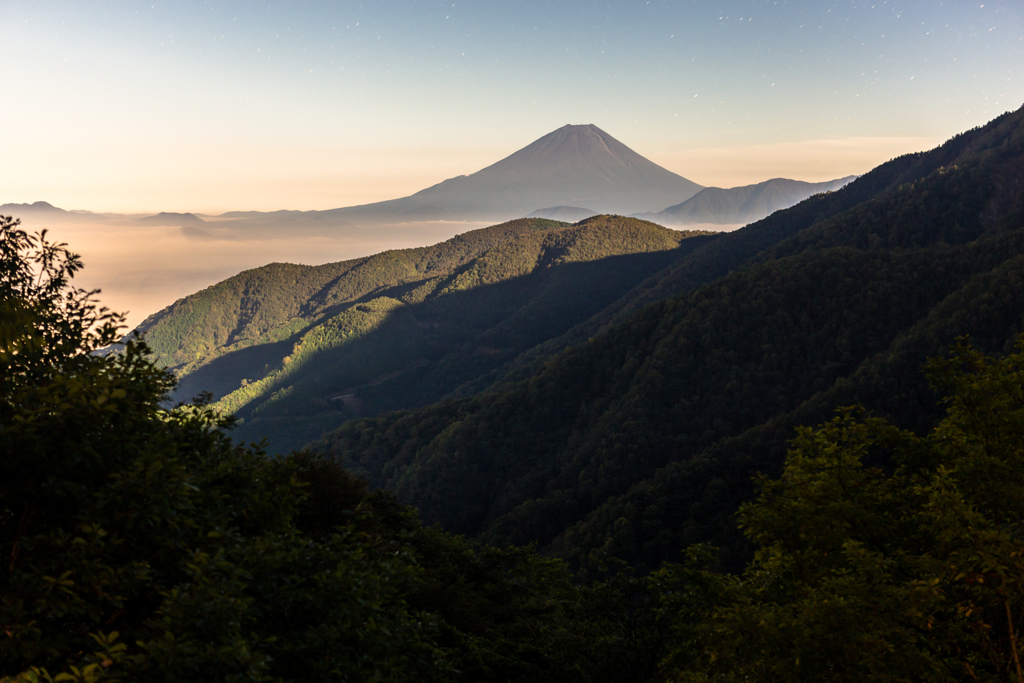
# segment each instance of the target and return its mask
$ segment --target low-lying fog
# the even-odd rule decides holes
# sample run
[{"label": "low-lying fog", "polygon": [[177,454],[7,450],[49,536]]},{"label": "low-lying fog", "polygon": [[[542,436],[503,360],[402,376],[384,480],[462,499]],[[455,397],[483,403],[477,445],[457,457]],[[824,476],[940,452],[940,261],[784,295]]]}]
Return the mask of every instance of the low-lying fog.
[{"label": "low-lying fog", "polygon": [[411,223],[396,225],[378,225],[362,230],[346,226],[336,230],[291,228],[284,222],[274,236],[261,229],[258,235],[247,235],[248,230],[235,228],[231,222],[205,217],[206,223],[198,227],[185,226],[141,225],[137,219],[125,217],[65,220],[27,216],[22,218],[22,227],[32,233],[47,228],[51,241],[65,241],[71,250],[81,255],[85,267],[73,280],[78,287],[101,290],[99,302],[112,310],[128,313],[128,326],[135,327],[151,314],[181,298],[245,270],[276,262],[286,262],[316,265],[361,257],[391,249],[430,245],[472,229],[483,227],[488,223],[448,222]]}]

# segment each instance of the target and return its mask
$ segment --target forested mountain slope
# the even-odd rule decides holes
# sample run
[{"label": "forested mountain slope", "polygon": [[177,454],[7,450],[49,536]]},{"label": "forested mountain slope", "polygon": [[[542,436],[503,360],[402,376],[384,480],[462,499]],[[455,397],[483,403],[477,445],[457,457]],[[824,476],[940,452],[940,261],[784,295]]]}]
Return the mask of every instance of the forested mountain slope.
[{"label": "forested mountain slope", "polygon": [[669,230],[637,219],[599,215],[573,226],[541,219],[521,220],[470,232],[433,247],[393,251],[358,260],[315,267],[275,264],[246,272],[182,300],[146,321],[141,328],[161,364],[174,370],[181,379],[177,395],[185,398],[203,390],[212,391],[218,407],[243,417],[238,439],[269,437],[274,450],[297,448],[350,417],[439,401],[447,392],[596,313],[646,276],[665,267],[711,235]]},{"label": "forested mountain slope", "polygon": [[[602,314],[608,328],[593,338],[552,358],[531,378],[483,395],[349,423],[314,446],[418,508],[425,520],[494,542],[537,543],[584,563],[588,550],[599,548],[648,566],[675,557],[681,547],[700,539],[725,543],[727,563],[743,554],[728,525],[735,504],[751,495],[750,476],[758,470],[774,471],[795,425],[818,422],[837,406],[859,402],[910,427],[922,428],[935,417],[920,365],[965,333],[986,350],[1003,350],[1020,330],[1024,304],[1020,268],[1024,260],[1024,110],[957,137],[934,151],[893,160],[839,191],[814,198],[749,227],[707,243]],[[682,293],[646,307],[624,323],[611,324],[644,301],[673,290]]]},{"label": "forested mountain slope", "polygon": [[[878,219],[887,225],[904,219],[883,206],[929,175],[935,174],[930,195],[923,194],[916,200],[918,215],[899,229],[904,231],[928,221],[937,208],[962,210],[965,197],[957,198],[957,187],[943,185],[943,179],[956,164],[979,164],[978,170],[956,173],[956,183],[983,183],[989,177],[1000,187],[972,189],[967,192],[973,202],[992,197],[1003,197],[1002,202],[1013,196],[1013,181],[999,178],[1004,172],[1007,178],[1016,177],[1014,154],[1010,153],[1006,162],[999,162],[1001,146],[1009,144],[1020,124],[1020,110],[999,117],[989,124],[956,136],[943,145],[930,151],[902,156],[883,164],[836,191],[815,195],[793,207],[703,244],[664,270],[648,278],[598,314],[553,339],[526,352],[485,379],[496,388],[531,376],[545,362],[566,348],[583,343],[600,332],[625,321],[651,302],[664,300],[716,279],[774,253],[769,250],[814,226],[818,227],[784,248],[791,250],[818,237],[828,220],[872,200],[878,200],[867,213],[861,213],[857,221],[862,243]],[[458,393],[466,397],[486,389],[488,384],[477,382],[461,389]],[[974,205],[975,217],[980,220],[982,209]],[[1007,165],[1012,168],[993,171],[994,167]]]}]

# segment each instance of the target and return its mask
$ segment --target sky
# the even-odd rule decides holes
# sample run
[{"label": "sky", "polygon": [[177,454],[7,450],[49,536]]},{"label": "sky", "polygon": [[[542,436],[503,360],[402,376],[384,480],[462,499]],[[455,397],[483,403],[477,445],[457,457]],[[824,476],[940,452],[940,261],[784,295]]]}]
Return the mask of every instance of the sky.
[{"label": "sky", "polygon": [[3,162],[0,166],[0,203],[45,200],[63,208],[108,212],[188,211],[215,214],[231,210],[328,209],[408,195],[444,179],[477,171],[565,124],[593,123],[652,161],[703,185],[730,187],[778,177],[817,181],[861,173],[899,154],[928,148],[1024,104],[1024,1],[885,0],[830,2],[802,0],[638,1],[630,2],[302,2],[0,0]]}]

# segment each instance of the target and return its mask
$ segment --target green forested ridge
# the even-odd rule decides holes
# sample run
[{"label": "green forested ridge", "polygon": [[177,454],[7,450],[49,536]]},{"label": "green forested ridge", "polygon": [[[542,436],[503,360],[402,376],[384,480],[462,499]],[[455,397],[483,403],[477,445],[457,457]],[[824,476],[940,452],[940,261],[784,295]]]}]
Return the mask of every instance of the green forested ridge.
[{"label": "green forested ridge", "polygon": [[[901,224],[889,238],[906,239],[901,230],[922,229],[934,216],[948,222],[951,207],[976,233],[980,222],[999,216],[1003,224],[1020,224],[1020,208],[1012,209],[1019,175],[1020,111],[1003,115],[987,125],[958,135],[932,151],[903,155],[876,168],[839,190],[817,195],[735,232],[725,233],[694,250],[663,271],[654,274],[606,309],[560,336],[547,341],[506,365],[497,376],[497,385],[530,377],[544,361],[570,346],[579,344],[612,325],[622,323],[648,303],[666,299],[764,258],[781,256],[789,251],[772,251],[780,244],[791,250],[819,241],[831,218],[841,216],[865,202],[876,200],[871,210],[860,210],[826,233],[838,243],[863,248],[878,219],[891,228],[893,222]],[[918,192],[914,204],[902,203],[900,209],[915,215],[888,213],[886,205],[930,175],[930,195]],[[983,210],[978,205],[965,211],[964,202],[983,202],[998,198]],[[479,383],[467,387],[467,395],[487,388]],[[951,234],[960,231],[955,221],[944,229]],[[991,180],[993,186],[984,186],[985,179]],[[1016,218],[1005,214],[1016,210]],[[953,178],[943,178],[953,170]],[[856,231],[867,231],[855,237]]]},{"label": "green forested ridge", "polygon": [[[738,267],[731,275],[646,308],[629,320],[555,357],[529,379],[487,394],[347,424],[315,445],[418,508],[425,519],[497,543],[534,541],[585,565],[589,550],[599,548],[651,568],[689,543],[710,539],[725,545],[723,559],[737,567],[744,558],[744,545],[731,530],[731,512],[752,494],[750,478],[758,470],[775,472],[794,427],[824,420],[836,406],[859,402],[909,428],[924,429],[938,417],[919,373],[921,363],[967,333],[987,351],[1005,351],[1021,327],[1024,305],[1019,268],[1024,247],[1024,111],[955,138],[938,150],[895,160],[835,193],[817,197],[747,228],[752,241],[772,248],[759,254],[733,233],[716,238],[659,275],[655,287],[685,287],[698,273]],[[724,246],[729,239],[740,245],[732,252]]]},{"label": "green forested ridge", "polygon": [[444,274],[478,256],[502,241],[526,232],[565,225],[542,220],[516,221],[458,236],[435,247],[384,252],[374,256],[315,267],[289,264],[273,264],[245,272],[179,301],[145,320],[138,330],[145,334],[159,364],[180,374],[186,374],[231,350],[292,336],[296,330],[284,331],[283,337],[274,332],[292,323],[308,327],[306,317],[315,316],[332,305],[352,301],[375,291]]},{"label": "green forested ridge", "polygon": [[312,268],[277,264],[242,274],[185,299],[146,322],[141,328],[161,363],[181,374],[179,397],[209,389],[218,400],[216,407],[244,418],[237,438],[256,440],[268,435],[275,450],[299,447],[350,417],[434,402],[467,381],[489,373],[524,350],[558,334],[601,309],[639,281],[711,237],[709,233],[671,231],[641,220],[597,215],[574,226],[538,219],[516,221],[468,233],[433,247],[389,252],[361,260]]},{"label": "green forested ridge", "polygon": [[[664,251],[664,233],[647,224],[640,234],[628,220],[596,217],[583,222],[585,233],[550,221],[519,221],[467,234],[431,248],[390,252],[365,259],[313,268],[277,264],[243,274],[179,302],[142,326],[164,365],[175,369],[181,380],[179,397],[209,390],[222,400],[220,407],[246,418],[239,437],[252,439],[271,434],[275,447],[296,447],[348,418],[430,403],[446,395],[469,396],[531,376],[545,360],[636,313],[644,304],[673,296],[767,258],[777,258],[792,250],[822,248],[822,239],[861,248],[884,232],[889,241],[875,249],[911,245],[920,226],[938,224],[942,232],[931,239],[955,243],[983,230],[982,223],[999,214],[1004,222],[1013,200],[1012,168],[1014,115],[1006,115],[985,128],[962,134],[937,150],[894,159],[839,191],[816,196],[745,229]],[[540,243],[538,230],[554,228],[564,244]],[[605,261],[602,256],[640,250],[645,256]],[[368,302],[380,296],[403,302],[400,307]],[[550,269],[538,250],[559,267]],[[566,262],[592,264],[567,269]],[[532,268],[530,278],[514,277]],[[984,210],[970,202],[990,202]]]}]

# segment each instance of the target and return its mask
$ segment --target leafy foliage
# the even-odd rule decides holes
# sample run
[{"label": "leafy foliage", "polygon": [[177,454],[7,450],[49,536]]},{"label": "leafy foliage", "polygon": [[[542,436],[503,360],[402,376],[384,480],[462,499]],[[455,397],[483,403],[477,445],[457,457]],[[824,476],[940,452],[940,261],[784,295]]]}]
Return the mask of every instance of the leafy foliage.
[{"label": "leafy foliage", "polygon": [[129,679],[170,680],[307,680],[337,678],[421,679],[437,670],[430,623],[407,609],[400,596],[415,576],[411,560],[402,548],[378,549],[354,530],[343,528],[313,544],[290,523],[302,498],[298,462],[267,459],[261,452],[233,446],[220,429],[228,424],[203,404],[164,410],[159,406],[173,380],[148,360],[145,346],[133,341],[119,354],[92,353],[115,338],[117,317],[96,309],[91,293],[70,288],[70,278],[81,264],[65,247],[25,233],[12,220],[1,219],[4,271],[0,283],[3,305],[3,395],[0,404],[0,528],[5,560],[0,570],[0,620],[7,636],[0,643],[1,671],[30,680],[55,676],[61,680]]},{"label": "leafy foliage", "polygon": [[405,596],[411,608],[433,616],[438,626],[438,645],[454,670],[448,676],[461,681],[635,681],[658,680],[658,665],[668,646],[668,621],[657,608],[658,597],[649,581],[632,576],[628,567],[613,563],[598,581],[584,587],[573,581],[565,562],[539,557],[531,548],[500,548],[472,543],[434,527],[421,527],[413,509],[401,506],[389,491],[368,491],[364,483],[340,466],[336,460],[303,453],[295,455],[308,474],[309,493],[298,518],[298,525],[316,538],[331,526],[351,519],[359,530],[375,538],[401,538],[417,561],[420,571],[417,582]]},{"label": "leafy foliage", "polygon": [[[678,642],[668,660],[677,680],[835,681],[1000,681],[1021,679],[1019,625],[1024,615],[1024,538],[1024,489],[1024,337],[1015,354],[993,360],[962,344],[950,359],[931,362],[932,381],[946,393],[947,414],[935,430],[923,438],[847,409],[818,430],[801,429],[789,452],[781,479],[760,478],[758,499],[740,508],[739,519],[745,534],[760,547],[741,580],[680,567],[665,568],[658,577],[666,604],[680,618],[673,628],[686,639]],[[687,590],[696,579],[715,588],[700,597]]]}]

